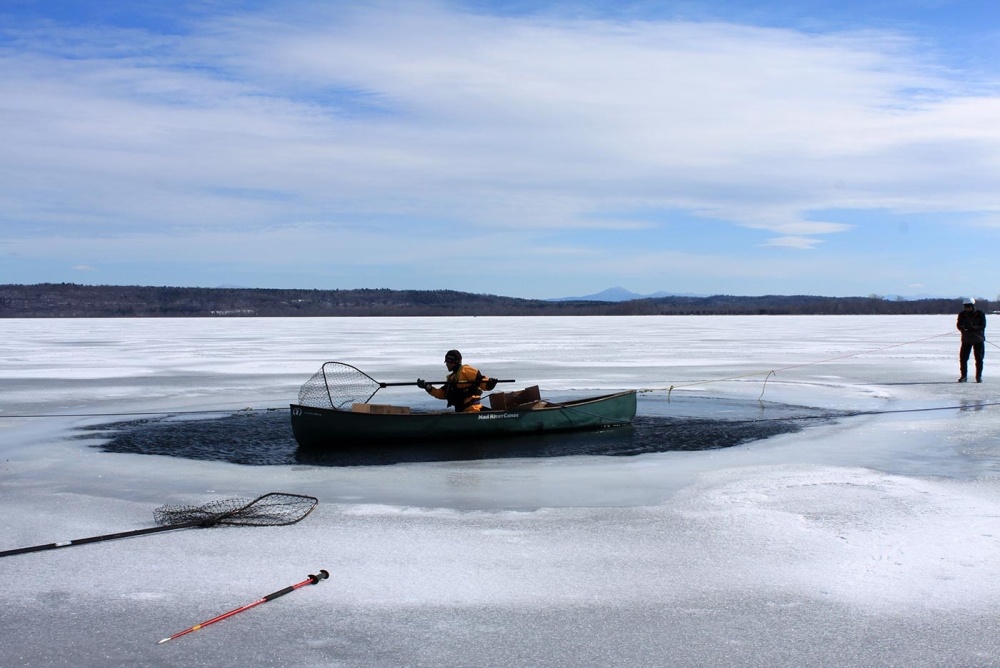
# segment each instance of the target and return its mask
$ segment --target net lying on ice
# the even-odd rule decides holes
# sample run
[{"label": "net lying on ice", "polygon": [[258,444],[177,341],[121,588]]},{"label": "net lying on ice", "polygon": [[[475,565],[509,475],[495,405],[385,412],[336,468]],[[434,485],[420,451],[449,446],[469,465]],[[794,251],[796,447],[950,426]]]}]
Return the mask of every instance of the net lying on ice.
[{"label": "net lying on ice", "polygon": [[208,526],[219,524],[247,526],[274,526],[292,524],[298,522],[311,512],[318,502],[316,497],[282,493],[270,493],[253,500],[237,498],[215,501],[199,506],[169,505],[160,507],[154,511],[154,521],[161,526],[197,523]]},{"label": "net lying on ice", "polygon": [[382,385],[353,366],[337,362],[326,362],[300,389],[298,399],[299,405],[321,408],[332,408],[338,410],[350,410],[353,403],[366,403]]}]

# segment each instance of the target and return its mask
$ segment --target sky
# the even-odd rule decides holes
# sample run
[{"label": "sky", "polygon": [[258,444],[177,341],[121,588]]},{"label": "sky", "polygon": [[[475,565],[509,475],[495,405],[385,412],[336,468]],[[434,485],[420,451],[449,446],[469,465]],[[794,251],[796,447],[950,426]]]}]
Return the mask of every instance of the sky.
[{"label": "sky", "polygon": [[448,289],[530,298],[578,296],[620,286],[637,293],[879,295],[998,298],[1000,289],[1000,57],[1000,4],[985,0],[613,2],[243,0],[152,1],[3,0],[0,17],[0,283],[70,282],[88,284],[330,289]]}]

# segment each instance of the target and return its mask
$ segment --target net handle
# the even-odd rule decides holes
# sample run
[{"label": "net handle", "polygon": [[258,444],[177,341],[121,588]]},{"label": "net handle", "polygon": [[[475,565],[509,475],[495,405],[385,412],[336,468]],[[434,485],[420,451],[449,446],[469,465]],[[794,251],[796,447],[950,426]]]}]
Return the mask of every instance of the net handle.
[{"label": "net handle", "polygon": [[154,527],[129,531],[58,542],[15,549],[0,552],[0,557],[3,557],[26,553],[105,541],[179,529],[201,526],[201,522],[190,522],[188,523]]}]

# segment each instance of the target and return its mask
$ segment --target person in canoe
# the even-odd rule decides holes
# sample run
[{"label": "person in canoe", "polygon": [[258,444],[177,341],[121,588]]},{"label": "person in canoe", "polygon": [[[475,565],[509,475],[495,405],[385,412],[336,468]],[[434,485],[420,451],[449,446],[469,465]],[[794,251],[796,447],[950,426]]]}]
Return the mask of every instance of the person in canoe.
[{"label": "person in canoe", "polygon": [[433,386],[422,379],[417,379],[417,385],[425,390],[432,396],[438,399],[447,400],[449,407],[454,405],[456,412],[478,412],[482,409],[481,400],[482,392],[493,390],[497,384],[497,380],[483,375],[480,371],[471,366],[462,363],[462,354],[457,350],[450,350],[445,355],[444,362],[449,372],[444,386],[439,388]]}]

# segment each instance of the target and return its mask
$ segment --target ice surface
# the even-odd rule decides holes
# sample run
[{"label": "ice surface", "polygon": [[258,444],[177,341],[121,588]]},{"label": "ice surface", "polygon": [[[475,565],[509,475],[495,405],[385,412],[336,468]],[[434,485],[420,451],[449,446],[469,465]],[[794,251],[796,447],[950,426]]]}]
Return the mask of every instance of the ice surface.
[{"label": "ice surface", "polygon": [[[4,520],[2,550],[152,526],[154,508],[281,491],[318,496],[321,505],[300,524],[284,527],[190,529],[1,558],[0,666],[872,666],[991,666],[1000,663],[1000,386],[986,369],[984,384],[956,385],[958,343],[952,316],[761,317],[0,320],[0,491]],[[809,424],[801,431],[726,449],[619,457],[580,456],[339,467],[310,465],[258,466],[101,451],[77,429],[152,412],[287,410],[302,383],[326,360],[346,361],[387,382],[441,376],[443,351],[455,347],[483,371],[537,385],[550,397],[639,387],[639,415],[773,419],[797,408],[859,414]],[[169,643],[155,641],[304,579],[324,567],[332,577]],[[412,388],[386,388],[377,401],[434,405]]]}]

